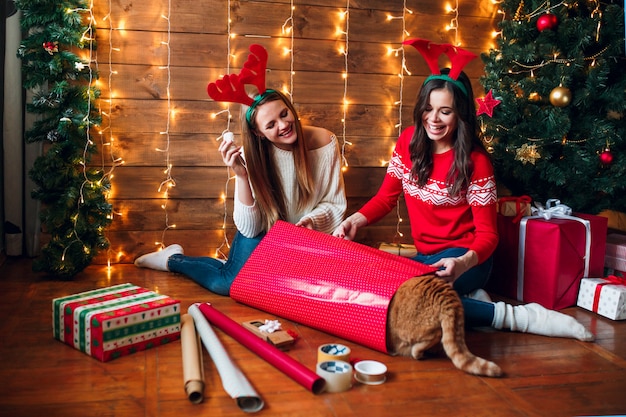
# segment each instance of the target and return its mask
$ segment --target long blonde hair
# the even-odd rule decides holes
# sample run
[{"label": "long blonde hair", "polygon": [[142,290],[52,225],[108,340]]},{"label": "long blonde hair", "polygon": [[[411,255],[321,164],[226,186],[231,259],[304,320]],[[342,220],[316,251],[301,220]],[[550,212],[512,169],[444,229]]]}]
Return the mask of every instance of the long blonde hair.
[{"label": "long blonde hair", "polygon": [[241,118],[242,124],[242,140],[249,179],[266,231],[278,220],[287,220],[287,210],[285,193],[279,179],[279,173],[271,158],[271,148],[274,144],[257,134],[256,119],[257,109],[264,104],[271,101],[282,100],[294,116],[297,138],[292,149],[296,174],[297,188],[297,209],[302,209],[308,205],[313,197],[314,182],[308,157],[308,150],[301,123],[294,107],[290,100],[280,92],[268,90],[252,109],[249,116],[251,123],[247,122],[245,115],[248,110],[247,106],[242,106]]}]

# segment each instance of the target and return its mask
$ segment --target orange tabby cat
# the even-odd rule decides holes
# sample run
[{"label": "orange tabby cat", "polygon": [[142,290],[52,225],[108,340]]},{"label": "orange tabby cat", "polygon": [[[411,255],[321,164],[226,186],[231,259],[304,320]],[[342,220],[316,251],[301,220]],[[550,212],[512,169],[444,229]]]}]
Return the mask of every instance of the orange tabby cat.
[{"label": "orange tabby cat", "polygon": [[463,307],[460,299],[456,292],[448,283],[433,275],[410,278],[401,285],[392,299],[389,308],[387,326],[387,344],[389,353],[420,359],[425,351],[441,342],[446,353],[456,367],[468,373],[493,377],[501,376],[503,372],[499,366],[494,363],[473,355],[466,346],[465,340],[464,317]]}]

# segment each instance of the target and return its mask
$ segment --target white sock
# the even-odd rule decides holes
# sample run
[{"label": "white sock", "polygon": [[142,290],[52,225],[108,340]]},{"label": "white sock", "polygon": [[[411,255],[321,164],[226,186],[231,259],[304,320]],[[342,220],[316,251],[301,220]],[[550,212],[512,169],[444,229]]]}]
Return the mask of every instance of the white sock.
[{"label": "white sock", "polygon": [[466,295],[466,297],[477,300],[490,303],[493,301],[492,300],[488,293],[483,289],[480,289],[480,288],[473,291]]},{"label": "white sock", "polygon": [[537,303],[515,306],[501,302],[495,303],[494,317],[492,326],[498,329],[506,328],[515,331],[526,332],[545,336],[574,338],[583,341],[593,341],[594,335],[590,332],[579,322],[571,316],[552,310],[547,309]]},{"label": "white sock", "polygon": [[134,264],[138,267],[148,268],[161,271],[169,271],[167,264],[169,257],[175,254],[183,254],[184,252],[182,247],[177,244],[173,244],[161,250],[146,254],[139,257],[135,260]]}]

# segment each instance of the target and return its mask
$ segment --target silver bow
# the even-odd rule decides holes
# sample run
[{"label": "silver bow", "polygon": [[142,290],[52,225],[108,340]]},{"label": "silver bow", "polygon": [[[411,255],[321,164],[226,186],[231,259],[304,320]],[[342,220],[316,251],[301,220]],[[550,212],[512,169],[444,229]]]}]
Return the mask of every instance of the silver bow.
[{"label": "silver bow", "polygon": [[545,207],[540,204],[535,202],[536,207],[532,207],[531,210],[533,216],[542,216],[545,220],[549,220],[555,216],[568,216],[572,214],[572,209],[568,206],[560,203],[560,200],[556,199],[548,199]]}]

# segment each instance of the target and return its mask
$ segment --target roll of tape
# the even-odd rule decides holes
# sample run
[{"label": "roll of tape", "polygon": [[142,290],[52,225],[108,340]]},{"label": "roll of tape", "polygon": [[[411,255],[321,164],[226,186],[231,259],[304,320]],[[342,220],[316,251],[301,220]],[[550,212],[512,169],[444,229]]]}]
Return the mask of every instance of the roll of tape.
[{"label": "roll of tape", "polygon": [[327,361],[340,361],[349,362],[349,357],[351,352],[350,348],[344,345],[340,344],[323,344],[318,349],[318,353],[317,362],[319,363]]},{"label": "roll of tape", "polygon": [[352,384],[352,378],[353,368],[348,362],[342,361],[326,361],[318,363],[316,369],[316,373],[326,381],[325,388],[325,392],[342,392],[351,388]]},{"label": "roll of tape", "polygon": [[384,383],[386,379],[387,366],[382,363],[371,360],[358,361],[354,366],[355,372],[355,378],[359,383],[370,385],[378,385]]}]

